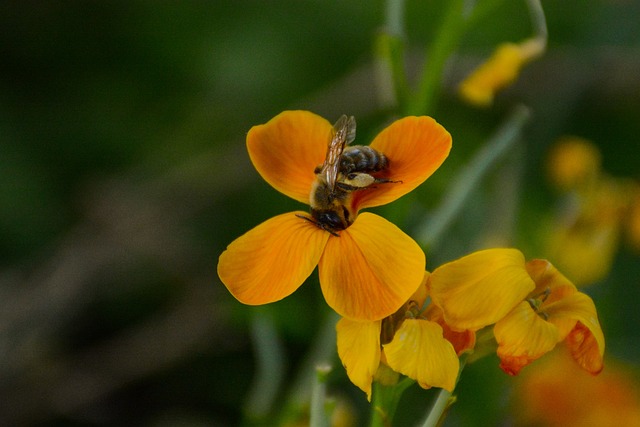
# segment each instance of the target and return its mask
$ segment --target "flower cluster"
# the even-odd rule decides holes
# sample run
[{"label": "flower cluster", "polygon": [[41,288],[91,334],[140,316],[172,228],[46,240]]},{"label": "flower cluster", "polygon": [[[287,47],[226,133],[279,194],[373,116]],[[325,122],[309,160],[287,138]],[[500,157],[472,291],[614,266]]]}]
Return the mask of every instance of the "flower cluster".
[{"label": "flower cluster", "polygon": [[[591,374],[600,373],[605,342],[593,302],[546,260],[528,261],[517,249],[492,249],[476,252],[425,273],[425,256],[419,245],[392,223],[372,213],[358,213],[361,209],[391,202],[417,187],[443,163],[451,147],[451,135],[430,117],[406,117],[391,124],[375,137],[369,148],[351,147],[347,157],[344,145],[354,138],[355,129],[334,127],[327,120],[307,111],[287,111],[248,132],[247,146],[252,163],[265,180],[282,193],[311,206],[311,217],[301,211],[281,214],[262,223],[231,243],[219,258],[218,275],[235,298],[246,304],[265,304],[282,299],[296,290],[318,265],[321,288],[328,305],[343,317],[337,325],[337,351],[351,381],[371,397],[373,381],[392,382],[401,374],[417,381],[422,388],[438,387],[453,391],[460,369],[459,355],[475,351],[478,332],[492,332],[501,368],[512,376],[563,341],[580,367]],[[334,214],[349,221],[324,223],[323,217]],[[366,163],[372,158],[377,160],[374,166]]]},{"label": "flower cluster", "polygon": [[609,271],[623,235],[627,237],[633,247],[640,249],[640,185],[628,179],[616,178],[609,175],[602,169],[600,152],[597,146],[585,139],[573,136],[568,136],[559,139],[549,152],[547,166],[550,182],[559,193],[560,199],[560,208],[556,216],[546,230],[546,252],[554,261],[571,279],[578,286],[591,284],[605,277]]},{"label": "flower cluster", "polygon": [[[398,314],[379,322],[359,322],[343,319],[338,324],[338,352],[352,382],[370,396],[371,386],[382,364],[417,381],[423,388],[440,387],[451,391],[455,385],[459,367],[457,355],[475,350],[477,332],[492,326],[502,370],[514,376],[525,366],[550,351],[560,342],[565,342],[575,360],[581,368],[592,374],[600,373],[603,365],[604,338],[592,300],[582,293],[547,261],[538,259],[526,262],[522,253],[514,249],[490,249],[476,252],[441,266],[426,276],[422,286]],[[431,302],[424,306],[428,296]]]}]

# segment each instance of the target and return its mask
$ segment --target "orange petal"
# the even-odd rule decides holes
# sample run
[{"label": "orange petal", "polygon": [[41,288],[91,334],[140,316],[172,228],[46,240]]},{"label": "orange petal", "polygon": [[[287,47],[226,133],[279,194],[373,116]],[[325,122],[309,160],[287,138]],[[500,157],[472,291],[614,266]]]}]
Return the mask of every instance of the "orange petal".
[{"label": "orange petal", "polygon": [[381,205],[391,202],[413,190],[423,182],[442,164],[449,154],[452,141],[451,136],[443,127],[430,117],[406,117],[396,121],[382,131],[371,143],[371,147],[385,154],[389,161],[389,167],[384,176],[394,181],[403,181],[399,183],[383,184],[374,189],[354,193],[354,204],[357,209]]},{"label": "orange petal", "polygon": [[442,328],[436,323],[424,320],[412,319],[406,319],[395,335],[391,343],[384,345],[384,352],[388,365],[393,369],[417,381],[422,388],[439,387],[450,391],[454,389],[459,369],[459,360],[451,343],[444,338]]},{"label": "orange petal", "polygon": [[410,298],[411,301],[415,302],[418,307],[422,309],[425,305],[426,301],[429,296],[427,286],[428,277],[429,277],[431,272],[425,271],[423,279],[421,284],[418,288]]},{"label": "orange petal", "polygon": [[603,368],[603,363],[604,341],[600,342],[600,337],[581,322],[577,322],[576,326],[565,340],[573,358],[579,365],[584,370],[594,375],[599,374]]},{"label": "orange petal", "polygon": [[218,275],[230,292],[240,301],[246,304],[255,305],[265,304],[279,300],[293,293],[313,271],[319,260],[328,238],[329,234],[309,222],[296,216],[296,214],[306,214],[302,212],[291,212],[274,217],[264,222],[232,242],[219,258],[218,267]]},{"label": "orange petal", "polygon": [[469,330],[476,331],[501,319],[534,289],[534,283],[527,273],[522,253],[515,249],[490,249],[476,252],[438,267],[428,278],[432,301],[443,310],[446,323],[453,329],[459,331]]},{"label": "orange petal", "polygon": [[[591,298],[583,293],[578,292],[552,304],[542,306],[544,310],[549,316],[549,322],[556,324],[561,333],[560,340],[565,338],[574,358],[582,368],[593,374],[599,373],[603,365],[602,361],[605,347],[605,341],[603,332],[599,323],[595,306]],[[573,323],[571,329],[567,330],[567,325],[571,325],[571,320]]]},{"label": "orange petal", "polygon": [[290,197],[301,202],[308,204],[312,184],[315,178],[314,169],[324,161],[328,144],[331,137],[332,125],[326,119],[307,111],[284,111],[265,124],[252,127],[247,136],[247,148],[252,162],[262,177],[277,190]]},{"label": "orange petal", "polygon": [[328,304],[342,316],[357,320],[379,320],[392,314],[418,289],[424,277],[425,267],[425,256],[418,244],[392,223],[379,216],[369,213],[362,213],[348,229],[341,231],[339,237],[330,237],[319,265],[319,273],[322,290]]},{"label": "orange petal", "polygon": [[501,360],[500,367],[510,375],[516,375],[522,368],[543,355],[553,349],[559,340],[558,330],[554,325],[542,319],[531,307],[528,302],[523,301],[512,311],[495,325],[494,333],[498,346],[497,353]]},{"label": "orange petal", "polygon": [[536,290],[532,293],[536,294],[544,291],[548,288],[551,292],[547,300],[549,302],[555,301],[577,292],[577,287],[561,273],[548,261],[544,259],[534,259],[526,263],[526,270],[536,285]]},{"label": "orange petal", "polygon": [[472,350],[475,346],[476,340],[476,333],[470,330],[458,331],[453,330],[445,323],[442,310],[436,304],[430,304],[425,313],[425,317],[429,320],[437,323],[443,328],[443,336],[453,345],[457,355],[460,355],[468,350]]},{"label": "orange petal", "polygon": [[373,377],[379,365],[381,352],[380,347],[380,340],[381,322],[368,322],[356,321],[343,318],[336,324],[337,338],[337,350],[340,358],[349,378],[353,384],[357,386],[365,392],[370,401]]}]

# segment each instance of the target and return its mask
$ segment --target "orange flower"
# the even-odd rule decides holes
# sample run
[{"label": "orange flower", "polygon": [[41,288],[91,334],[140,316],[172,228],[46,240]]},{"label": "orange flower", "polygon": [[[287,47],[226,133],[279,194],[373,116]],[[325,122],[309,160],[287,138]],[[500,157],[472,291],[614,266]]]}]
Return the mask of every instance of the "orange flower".
[{"label": "orange flower", "polygon": [[579,292],[574,285],[546,260],[532,260],[526,264],[527,271],[535,283],[536,288],[506,316],[495,325],[494,332],[498,346],[497,353],[501,360],[501,369],[514,376],[525,366],[551,350],[561,341],[565,341],[573,357],[582,369],[592,374],[597,374],[603,369],[604,337],[598,319],[594,303],[586,294]]},{"label": "orange flower", "polygon": [[[451,135],[430,117],[406,117],[391,124],[373,139],[371,147],[385,155],[390,162],[383,177],[395,182],[354,191],[347,208],[358,216],[349,227],[333,234],[300,217],[308,215],[301,211],[282,214],[266,221],[232,242],[219,258],[218,275],[229,290],[239,301],[252,305],[264,304],[280,300],[294,292],[318,265],[321,288],[327,303],[343,317],[366,320],[379,320],[395,312],[412,294],[423,277],[426,258],[419,246],[396,226],[379,216],[370,213],[356,214],[360,209],[389,203],[414,189],[430,176],[444,161],[451,147]],[[252,162],[263,178],[277,190],[298,201],[309,204],[312,187],[317,178],[314,169],[323,163],[333,129],[331,123],[321,117],[307,111],[285,111],[265,124],[253,127],[247,135],[247,148]]]},{"label": "orange flower", "polygon": [[513,392],[513,412],[516,426],[535,426],[562,427],[566,426],[599,427],[640,426],[640,388],[634,378],[636,374],[630,367],[608,361],[606,370],[596,378],[579,368],[567,355],[564,346],[542,358],[534,370],[524,373],[515,384]]}]

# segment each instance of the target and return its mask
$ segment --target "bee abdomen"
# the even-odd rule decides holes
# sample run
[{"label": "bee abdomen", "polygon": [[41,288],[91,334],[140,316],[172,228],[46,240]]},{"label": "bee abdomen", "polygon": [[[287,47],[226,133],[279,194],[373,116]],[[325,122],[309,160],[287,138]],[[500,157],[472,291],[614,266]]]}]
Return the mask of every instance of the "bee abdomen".
[{"label": "bee abdomen", "polygon": [[368,146],[349,146],[344,149],[340,159],[340,172],[346,174],[354,172],[376,172],[388,168],[388,160],[384,154]]}]

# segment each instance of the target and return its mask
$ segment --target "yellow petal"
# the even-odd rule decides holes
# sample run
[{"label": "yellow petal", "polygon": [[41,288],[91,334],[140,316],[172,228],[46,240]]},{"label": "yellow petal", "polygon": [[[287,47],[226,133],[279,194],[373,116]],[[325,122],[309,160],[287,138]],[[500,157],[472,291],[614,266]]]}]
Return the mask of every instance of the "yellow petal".
[{"label": "yellow petal", "polygon": [[500,367],[510,375],[516,375],[525,366],[554,348],[559,340],[558,331],[554,325],[542,319],[532,308],[528,302],[523,301],[512,311],[495,325],[494,333],[498,346],[497,353],[501,360]]},{"label": "yellow petal", "polygon": [[454,330],[460,331],[469,330],[476,331],[501,319],[534,289],[534,283],[527,273],[522,253],[515,249],[489,249],[476,252],[437,268],[430,276],[429,283],[432,301],[443,310],[446,323]]},{"label": "yellow petal", "polygon": [[418,289],[424,276],[425,266],[425,255],[416,242],[390,222],[379,216],[369,213],[362,213],[351,227],[341,232],[339,237],[331,236],[319,264],[319,273],[322,290],[328,305],[344,317],[359,320],[379,320],[392,314]]},{"label": "yellow petal", "polygon": [[336,324],[337,338],[337,350],[340,358],[349,378],[353,384],[357,386],[367,394],[367,398],[370,400],[373,377],[378,367],[380,360],[380,335],[381,325],[380,321],[372,322],[355,321],[349,319],[343,318]]},{"label": "yellow petal", "polygon": [[384,352],[388,365],[393,369],[417,381],[422,388],[439,387],[452,392],[455,387],[456,381],[459,369],[459,360],[451,343],[444,338],[442,328],[436,323],[424,320],[412,319],[406,319],[390,343],[384,346]]},{"label": "yellow petal", "polygon": [[296,216],[305,212],[291,212],[274,217],[264,222],[237,239],[220,255],[218,265],[218,275],[230,292],[240,301],[246,304],[255,305],[265,304],[279,300],[293,293],[313,271],[319,260],[328,238],[329,234],[307,221]]},{"label": "yellow petal", "polygon": [[[599,323],[595,306],[591,298],[585,294],[578,292],[557,302],[543,307],[544,311],[549,314],[549,322],[556,324],[561,331],[560,340],[565,338],[574,358],[580,365],[584,369],[591,373],[597,374],[602,370],[605,345],[604,335]],[[566,330],[567,320],[573,321],[573,327],[568,331]]]},{"label": "yellow petal", "polygon": [[478,106],[489,106],[493,101],[496,92],[514,82],[518,75],[522,66],[527,62],[544,52],[544,44],[535,39],[529,39],[520,44],[510,43],[501,44],[489,59],[469,75],[459,86],[460,95],[469,102]]},{"label": "yellow petal", "polygon": [[406,117],[396,121],[379,133],[371,143],[371,147],[385,154],[389,161],[389,167],[384,176],[393,181],[402,181],[397,183],[380,185],[376,188],[358,192],[353,194],[354,204],[357,209],[382,205],[395,200],[413,190],[427,179],[444,161],[448,155],[452,145],[451,135],[431,117],[423,116],[419,117]]},{"label": "yellow petal", "polygon": [[247,136],[247,148],[252,162],[262,177],[277,190],[290,197],[301,202],[308,204],[312,184],[315,179],[314,169],[324,161],[328,144],[331,138],[332,126],[326,119],[307,111],[284,111],[265,124],[252,127]]}]

